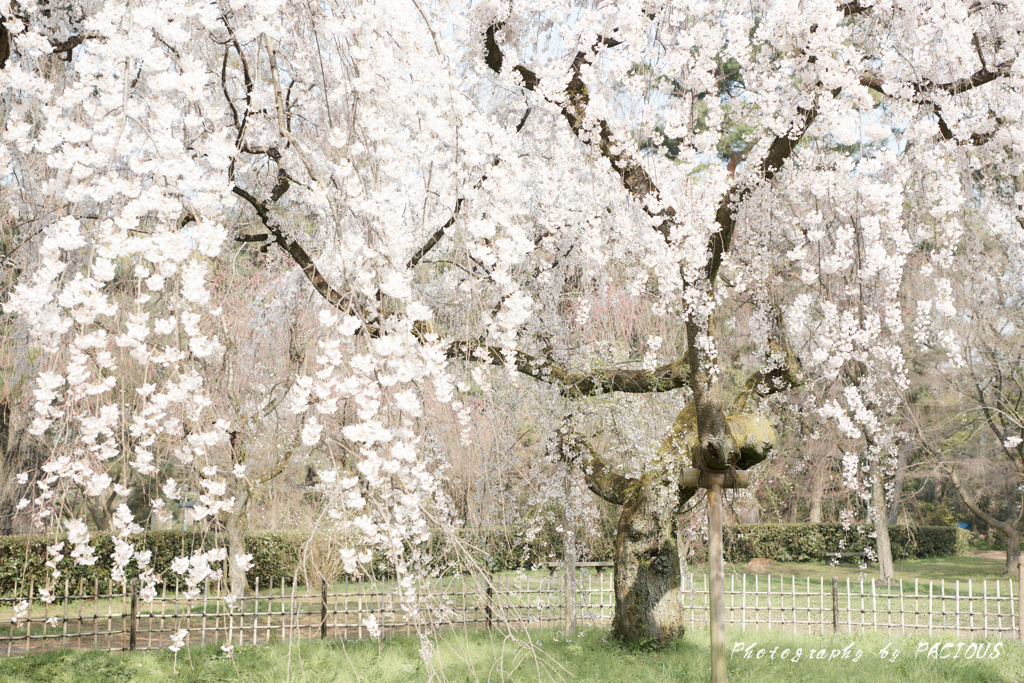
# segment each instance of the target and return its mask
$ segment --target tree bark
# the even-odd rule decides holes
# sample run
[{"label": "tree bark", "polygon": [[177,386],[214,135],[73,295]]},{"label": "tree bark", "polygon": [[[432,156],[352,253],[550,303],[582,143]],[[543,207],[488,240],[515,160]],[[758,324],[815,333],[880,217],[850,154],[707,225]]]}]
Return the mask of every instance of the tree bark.
[{"label": "tree bark", "polygon": [[1011,576],[1016,576],[1019,571],[1021,550],[1020,552],[1021,536],[1016,527],[1010,526],[1006,532],[1007,542],[1007,556],[1004,575]]},{"label": "tree bark", "polygon": [[818,468],[812,481],[812,486],[809,498],[809,522],[812,524],[820,524],[821,520],[822,506],[826,485],[828,478],[828,468],[827,463],[824,463]]},{"label": "tree bark", "polygon": [[[684,632],[680,556],[675,534],[676,520],[680,509],[699,489],[679,485],[680,468],[694,464],[698,455],[694,408],[692,403],[681,411],[658,453],[661,466],[639,478],[632,479],[613,473],[600,456],[581,438],[566,433],[561,444],[562,458],[571,459],[578,455],[589,489],[606,500],[621,505],[615,545],[615,584],[616,604],[612,630],[615,636],[629,643],[664,643]],[[727,417],[723,439],[729,442],[728,463],[738,469],[746,469],[763,460],[774,447],[776,435],[769,421],[754,415],[739,414]]]},{"label": "tree bark", "polygon": [[906,474],[906,468],[912,446],[911,444],[906,444],[898,450],[898,459],[893,490],[888,507],[888,524],[893,525],[898,524],[898,519],[901,505],[903,484]]},{"label": "tree bark", "polygon": [[796,498],[792,498],[788,503],[786,517],[786,523],[794,524],[798,522],[799,512],[799,506]]},{"label": "tree bark", "polygon": [[871,463],[871,519],[876,537],[877,553],[880,580],[887,582],[891,581],[895,578],[893,561],[888,526],[888,517],[884,489],[884,467],[880,456]]},{"label": "tree bark", "polygon": [[637,643],[651,642],[664,643],[684,633],[683,603],[680,588],[680,571],[679,556],[673,529],[680,499],[680,490],[676,482],[649,475],[638,480],[634,495],[623,507],[619,518],[615,549],[615,585],[616,603],[612,631],[615,636],[628,642]]},{"label": "tree bark", "polygon": [[243,485],[236,494],[234,507],[231,514],[226,523],[226,528],[228,540],[228,564],[231,595],[237,597],[243,597],[246,585],[246,574],[238,562],[238,557],[246,555],[245,534],[247,523],[247,505],[249,501],[249,490]]}]

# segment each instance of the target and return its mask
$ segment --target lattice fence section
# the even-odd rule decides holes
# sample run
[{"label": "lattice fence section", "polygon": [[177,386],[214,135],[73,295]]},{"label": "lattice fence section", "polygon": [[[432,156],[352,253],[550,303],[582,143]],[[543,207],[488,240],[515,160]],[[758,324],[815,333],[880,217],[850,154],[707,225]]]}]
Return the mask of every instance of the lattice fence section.
[{"label": "lattice fence section", "polygon": [[[33,583],[16,587],[11,596],[0,597],[0,654],[16,655],[58,648],[121,650],[166,648],[179,630],[189,630],[189,644],[258,644],[276,640],[324,638],[357,639],[367,637],[378,628],[386,635],[438,628],[481,628],[497,625],[543,627],[564,624],[566,595],[562,574],[526,571],[486,577],[444,576],[402,587],[393,583],[346,580],[330,585],[299,585],[294,579],[255,583],[242,598],[230,601],[225,585],[206,583],[198,599],[189,601],[183,596],[184,586],[167,583],[150,603],[140,601],[136,584],[69,583],[41,592]],[[615,605],[611,573],[581,572],[577,577],[576,608],[579,620],[597,625],[609,622]],[[403,605],[400,590],[411,596]]]},{"label": "lattice fence section", "polygon": [[[743,630],[765,628],[815,633],[881,631],[889,633],[916,633],[951,632],[959,636],[983,636],[1019,638],[1019,582],[1012,579],[952,581],[897,581],[887,584],[869,580],[796,578],[783,576],[727,575],[724,591],[726,622]],[[692,627],[704,626],[709,620],[708,602],[709,581],[706,575],[690,575],[684,589],[688,620]]]},{"label": "lattice fence section", "polygon": [[[257,644],[278,640],[326,638],[359,640],[379,631],[385,635],[440,628],[559,627],[565,624],[566,594],[563,571],[513,572],[488,577],[444,576],[400,586],[394,582],[343,581],[328,585],[299,585],[292,579],[258,583],[232,603],[223,584],[205,584],[197,600],[185,600],[182,586],[167,583],[150,603],[139,600],[137,584],[65,583],[42,591],[31,582],[0,598],[0,654],[17,655],[57,648],[120,650],[166,648],[177,631],[188,629],[188,644]],[[742,630],[769,628],[815,633],[877,631],[892,633],[955,633],[958,637],[981,636],[1019,638],[1020,583],[1006,579],[974,581],[908,581],[880,584],[873,580],[799,579],[781,576],[733,575],[725,578],[726,623]],[[578,625],[608,626],[615,608],[612,572],[577,571],[574,603]],[[690,573],[684,580],[682,598],[689,627],[704,628],[709,620],[707,575]]]}]

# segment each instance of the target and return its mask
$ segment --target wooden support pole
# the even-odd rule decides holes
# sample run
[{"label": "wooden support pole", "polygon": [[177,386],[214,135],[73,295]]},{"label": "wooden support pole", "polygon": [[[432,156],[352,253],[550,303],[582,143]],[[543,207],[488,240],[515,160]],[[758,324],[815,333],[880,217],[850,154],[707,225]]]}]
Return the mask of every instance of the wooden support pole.
[{"label": "wooden support pole", "polygon": [[837,577],[832,577],[832,605],[833,627],[833,631],[834,633],[838,632],[839,624],[838,586],[838,581]]},{"label": "wooden support pole", "polygon": [[709,539],[710,547],[709,557],[711,580],[711,639],[712,683],[726,683],[727,678],[723,584],[724,578],[722,515],[722,488],[719,482],[713,481],[708,491]]},{"label": "wooden support pole", "polygon": [[694,468],[683,468],[680,478],[680,485],[688,487],[708,487],[709,543],[709,560],[711,579],[709,599],[709,607],[711,630],[712,683],[726,683],[727,677],[724,600],[724,572],[722,514],[722,489],[727,486],[731,488],[746,488],[749,484],[749,473],[742,471],[733,471],[734,478],[731,484],[727,484],[726,476],[728,472],[704,472],[702,477],[701,470]]},{"label": "wooden support pole", "polygon": [[326,578],[322,578],[321,605],[321,612],[320,635],[321,639],[327,639],[327,583]]},{"label": "wooden support pole", "polygon": [[1018,561],[1019,579],[1018,602],[1018,635],[1021,643],[1024,643],[1024,561]]},{"label": "wooden support pole", "polygon": [[493,612],[493,577],[490,573],[486,573],[485,605],[485,614],[486,628],[491,631],[492,628]]},{"label": "wooden support pole", "polygon": [[[681,470],[680,485],[684,487],[697,487],[701,485],[699,482],[700,470],[696,468],[685,468]],[[745,488],[749,486],[749,472],[740,470],[734,472],[737,484],[732,488]],[[716,473],[708,474],[711,479],[718,482],[720,486],[724,486],[725,478],[725,471],[720,474]]]},{"label": "wooden support pole", "polygon": [[575,549],[575,535],[569,510],[569,502],[571,498],[571,480],[572,466],[568,463],[564,481],[565,508],[564,513],[563,546],[564,558],[564,599],[565,615],[564,625],[566,640],[574,640],[576,636],[575,566],[576,562]]},{"label": "wooden support pole", "polygon": [[136,649],[137,633],[137,620],[138,590],[138,578],[133,578],[131,584],[130,620],[129,635],[129,651],[133,651]]}]

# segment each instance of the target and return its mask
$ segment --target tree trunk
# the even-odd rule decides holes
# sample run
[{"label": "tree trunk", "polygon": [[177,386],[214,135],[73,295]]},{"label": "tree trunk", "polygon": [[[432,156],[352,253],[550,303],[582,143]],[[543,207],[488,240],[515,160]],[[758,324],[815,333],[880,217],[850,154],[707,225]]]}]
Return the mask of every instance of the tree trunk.
[{"label": "tree trunk", "polygon": [[1021,554],[1020,549],[1021,537],[1019,531],[1010,525],[1006,533],[1007,539],[1007,554],[1006,565],[1004,574],[1013,577],[1017,576],[1019,571],[1020,556]]},{"label": "tree trunk", "polygon": [[799,514],[799,506],[796,500],[792,499],[787,506],[786,519],[786,523],[794,524],[798,522]]},{"label": "tree trunk", "polygon": [[673,530],[673,523],[679,505],[680,491],[676,482],[647,475],[638,481],[635,492],[625,503],[619,518],[615,549],[615,580],[616,606],[612,629],[615,636],[628,642],[641,644],[647,642],[664,643],[684,633],[679,557]]},{"label": "tree trunk", "polygon": [[9,535],[26,531],[14,528],[14,520],[17,514],[16,504],[23,497],[32,497],[32,483],[21,485],[17,483],[16,476],[23,472],[36,473],[47,458],[48,453],[39,439],[28,434],[26,421],[25,407],[4,402],[0,404],[0,475],[0,535]]},{"label": "tree trunk", "polygon": [[[9,456],[11,417],[10,403],[0,400],[0,455],[6,468]],[[0,535],[6,536],[12,533],[13,520],[15,505],[12,495],[0,496]],[[4,51],[6,36],[6,29],[0,28],[0,68],[6,57]]]},{"label": "tree trunk", "polygon": [[1007,522],[1001,530],[1005,534],[1007,541],[1007,549],[1005,574],[1012,577],[1017,576],[1019,571],[1021,535],[1014,522],[1018,520],[1020,503],[1015,496],[1011,498],[1008,508]]},{"label": "tree trunk", "polygon": [[906,469],[912,444],[906,444],[898,450],[898,459],[892,495],[888,505],[888,524],[893,525],[897,524],[899,515],[904,481],[906,474]]},{"label": "tree trunk", "polygon": [[826,485],[828,478],[828,467],[827,463],[823,461],[822,465],[818,468],[813,479],[812,487],[809,498],[809,522],[812,524],[820,524],[821,520],[822,506]]},{"label": "tree trunk", "polygon": [[888,582],[895,578],[891,547],[888,529],[887,508],[884,492],[884,467],[880,456],[871,463],[871,518],[876,538],[880,580]]},{"label": "tree trunk", "polygon": [[237,597],[243,597],[246,583],[245,573],[238,562],[238,558],[246,554],[245,535],[247,524],[247,506],[249,498],[249,490],[243,485],[236,494],[234,507],[226,525],[228,541],[228,558],[229,576],[231,595]]}]

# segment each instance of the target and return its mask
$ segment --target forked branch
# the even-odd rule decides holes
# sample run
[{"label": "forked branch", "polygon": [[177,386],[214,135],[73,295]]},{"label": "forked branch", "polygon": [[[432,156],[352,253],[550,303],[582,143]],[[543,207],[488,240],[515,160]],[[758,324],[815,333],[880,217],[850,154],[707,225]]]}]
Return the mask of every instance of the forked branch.
[{"label": "forked branch", "polygon": [[638,482],[613,472],[604,460],[584,438],[570,430],[567,419],[559,432],[557,444],[560,460],[569,463],[578,463],[582,469],[587,486],[594,494],[611,503],[622,506],[627,502],[629,491],[636,488]]}]

